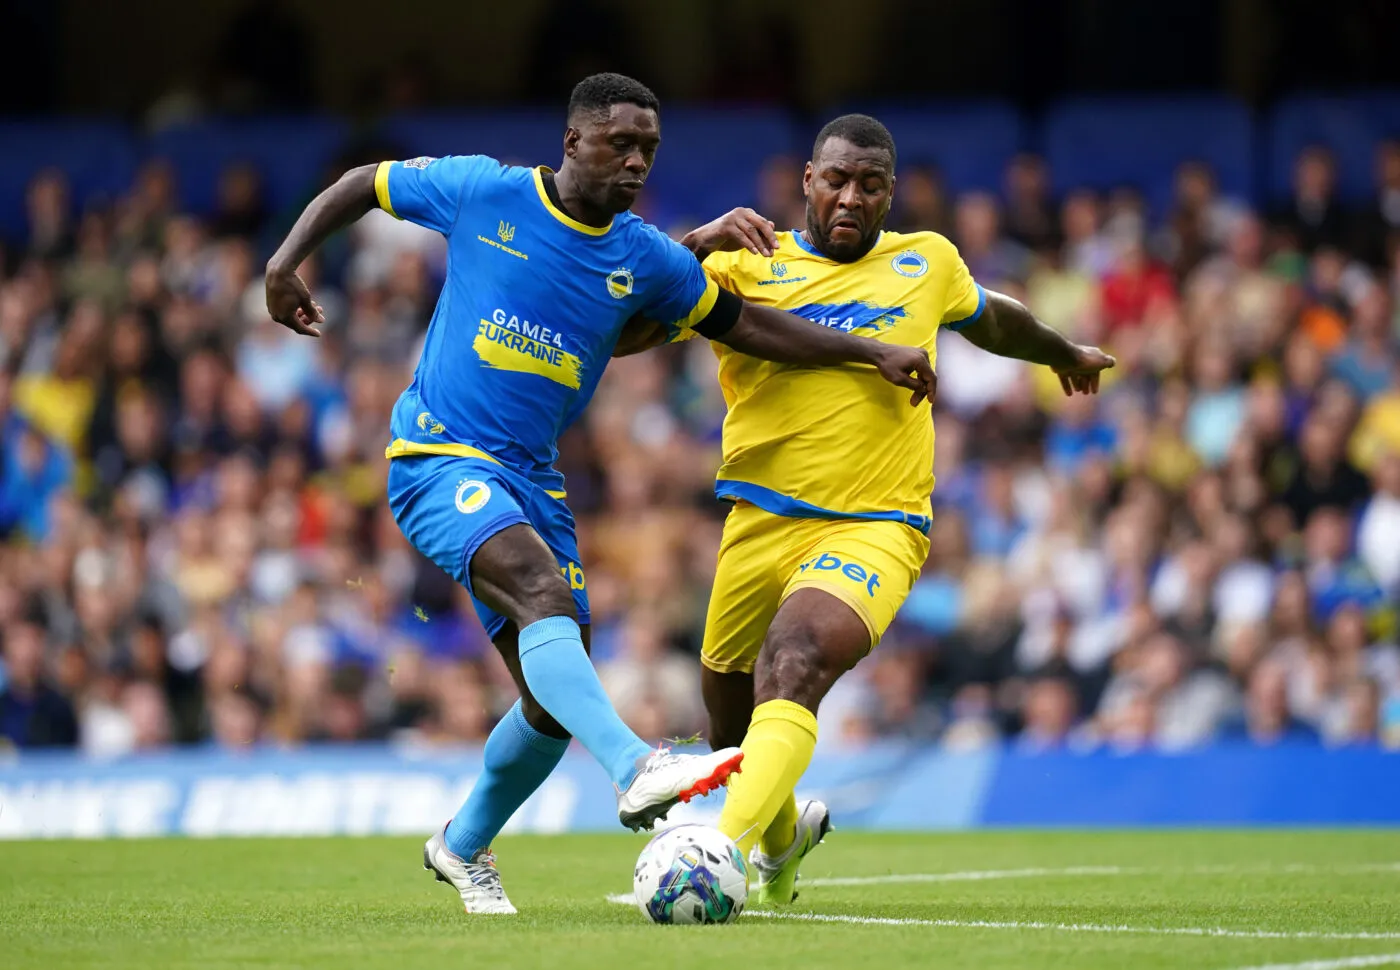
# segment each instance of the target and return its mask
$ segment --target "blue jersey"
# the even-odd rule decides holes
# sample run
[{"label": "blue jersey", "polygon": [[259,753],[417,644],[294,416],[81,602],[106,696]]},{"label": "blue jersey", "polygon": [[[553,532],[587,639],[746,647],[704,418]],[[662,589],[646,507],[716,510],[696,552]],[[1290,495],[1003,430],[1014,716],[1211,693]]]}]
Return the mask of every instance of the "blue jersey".
[{"label": "blue jersey", "polygon": [[378,204],[389,213],[440,232],[448,238],[447,274],[411,385],[400,397],[393,412],[388,457],[431,454],[482,458],[516,469],[544,490],[562,490],[562,477],[553,469],[559,435],[577,418],[590,399],[625,323],[635,314],[686,328],[703,319],[714,305],[719,290],[690,252],[630,212],[616,216],[608,227],[587,227],[550,203],[540,169],[505,166],[486,156],[452,156],[381,163],[374,178]]}]

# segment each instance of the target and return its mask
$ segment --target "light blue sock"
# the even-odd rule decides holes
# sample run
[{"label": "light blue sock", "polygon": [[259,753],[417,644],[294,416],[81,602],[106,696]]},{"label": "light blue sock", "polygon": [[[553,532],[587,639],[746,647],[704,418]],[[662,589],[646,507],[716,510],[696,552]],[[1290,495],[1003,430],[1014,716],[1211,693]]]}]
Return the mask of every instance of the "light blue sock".
[{"label": "light blue sock", "polygon": [[531,727],[524,717],[521,704],[518,700],[490,733],[484,748],[484,769],[467,799],[447,826],[445,837],[448,848],[462,859],[469,859],[481,848],[489,847],[511,816],[544,781],[558,764],[569,744],[569,739],[550,738]]},{"label": "light blue sock", "polygon": [[571,617],[557,616],[537,621],[520,630],[518,642],[522,671],[530,691],[543,708],[584,746],[607,771],[619,790],[627,789],[637,772],[637,761],[648,754],[650,747],[625,725],[612,706],[584,649],[578,624]]}]

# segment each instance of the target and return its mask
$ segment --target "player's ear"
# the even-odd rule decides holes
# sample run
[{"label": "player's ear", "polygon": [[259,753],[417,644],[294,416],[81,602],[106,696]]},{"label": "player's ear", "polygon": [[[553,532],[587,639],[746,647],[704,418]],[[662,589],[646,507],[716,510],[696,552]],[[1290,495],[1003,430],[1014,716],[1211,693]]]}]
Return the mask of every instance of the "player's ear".
[{"label": "player's ear", "polygon": [[809,195],[812,180],[814,171],[812,162],[808,161],[805,166],[802,183],[804,197]]},{"label": "player's ear", "polygon": [[575,156],[577,152],[577,147],[581,137],[581,132],[577,127],[570,126],[566,128],[564,139],[564,153],[565,157],[571,158]]}]

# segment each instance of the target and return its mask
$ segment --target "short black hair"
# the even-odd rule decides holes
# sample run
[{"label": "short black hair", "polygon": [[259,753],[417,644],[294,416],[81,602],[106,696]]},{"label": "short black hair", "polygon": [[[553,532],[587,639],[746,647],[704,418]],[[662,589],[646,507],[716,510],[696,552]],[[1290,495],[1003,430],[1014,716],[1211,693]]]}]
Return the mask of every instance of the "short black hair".
[{"label": "short black hair", "polygon": [[833,138],[840,138],[862,148],[880,148],[889,152],[892,169],[896,162],[896,151],[894,139],[886,127],[876,119],[866,114],[847,114],[828,122],[819,132],[813,145],[812,160],[816,159],[827,141]]},{"label": "short black hair", "polygon": [[583,79],[573,88],[568,107],[568,119],[571,123],[579,112],[585,112],[606,114],[615,104],[633,104],[659,113],[659,99],[647,86],[632,78],[616,73],[598,73]]}]

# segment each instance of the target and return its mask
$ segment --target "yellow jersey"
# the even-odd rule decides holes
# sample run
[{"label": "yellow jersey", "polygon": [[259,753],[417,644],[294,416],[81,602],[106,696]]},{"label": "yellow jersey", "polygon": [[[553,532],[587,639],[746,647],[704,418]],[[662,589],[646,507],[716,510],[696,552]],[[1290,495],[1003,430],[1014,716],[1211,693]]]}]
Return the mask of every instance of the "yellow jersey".
[{"label": "yellow jersey", "polygon": [[[729,410],[723,428],[723,460],[715,489],[719,498],[747,501],[772,513],[792,517],[902,521],[926,534],[930,527],[934,434],[929,404],[909,406],[909,391],[885,382],[871,365],[807,367],[758,360],[715,342],[721,388]],[[924,348],[935,361],[938,327],[959,329],[978,320],[987,300],[952,243],[934,232],[907,234],[884,231],[871,251],[854,263],[840,263],[821,254],[797,231],[778,233],[778,247],[771,259],[745,251],[714,253],[705,260],[704,269],[717,283],[749,301],[785,310],[817,323],[871,339]]]}]

